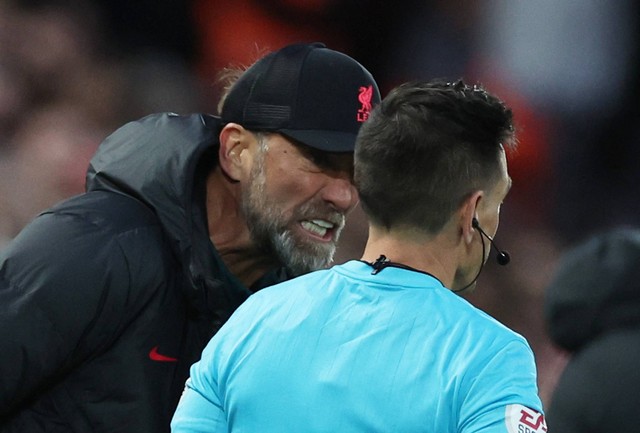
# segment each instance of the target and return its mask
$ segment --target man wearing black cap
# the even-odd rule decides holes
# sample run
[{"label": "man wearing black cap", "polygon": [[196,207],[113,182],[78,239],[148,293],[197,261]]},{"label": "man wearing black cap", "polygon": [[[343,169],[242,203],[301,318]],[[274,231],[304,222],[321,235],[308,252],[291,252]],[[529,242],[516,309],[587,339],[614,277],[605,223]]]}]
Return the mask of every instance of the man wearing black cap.
[{"label": "man wearing black cap", "polygon": [[232,85],[222,104],[221,116],[157,114],[123,126],[104,141],[89,166],[86,193],[55,206],[38,217],[0,255],[0,432],[168,432],[169,423],[189,371],[209,339],[251,292],[287,278],[329,265],[346,215],[358,201],[352,182],[352,153],[357,131],[380,96],[375,82],[367,70],[349,57],[318,44],[290,45],[259,60]]}]

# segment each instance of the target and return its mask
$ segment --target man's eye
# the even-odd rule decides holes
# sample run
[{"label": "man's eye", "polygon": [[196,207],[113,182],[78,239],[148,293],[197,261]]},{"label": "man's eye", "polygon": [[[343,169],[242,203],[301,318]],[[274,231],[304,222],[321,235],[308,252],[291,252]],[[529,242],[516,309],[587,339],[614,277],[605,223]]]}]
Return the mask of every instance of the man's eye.
[{"label": "man's eye", "polygon": [[327,154],[318,152],[318,153],[313,154],[311,159],[314,164],[320,168],[330,168],[331,162]]}]

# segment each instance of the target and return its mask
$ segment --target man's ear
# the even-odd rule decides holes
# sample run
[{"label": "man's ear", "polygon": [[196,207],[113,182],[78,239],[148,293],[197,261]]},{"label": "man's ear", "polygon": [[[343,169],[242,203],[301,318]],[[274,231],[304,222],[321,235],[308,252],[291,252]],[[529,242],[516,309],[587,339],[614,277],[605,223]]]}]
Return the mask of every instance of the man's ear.
[{"label": "man's ear", "polygon": [[460,209],[460,228],[464,242],[471,245],[475,232],[475,228],[473,222],[473,220],[478,218],[477,209],[481,200],[484,195],[483,191],[480,190],[473,193],[465,199]]},{"label": "man's ear", "polygon": [[250,158],[248,150],[250,146],[252,135],[239,124],[230,123],[225,125],[220,133],[219,138],[220,143],[219,150],[219,164],[224,174],[234,181],[240,181],[250,169]]}]

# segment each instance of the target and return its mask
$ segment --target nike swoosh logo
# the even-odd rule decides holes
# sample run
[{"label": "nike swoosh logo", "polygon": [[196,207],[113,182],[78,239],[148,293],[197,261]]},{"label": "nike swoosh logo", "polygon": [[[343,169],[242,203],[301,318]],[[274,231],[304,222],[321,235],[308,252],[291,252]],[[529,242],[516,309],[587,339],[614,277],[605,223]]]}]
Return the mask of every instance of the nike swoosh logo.
[{"label": "nike swoosh logo", "polygon": [[150,350],[149,354],[149,358],[154,361],[163,362],[177,362],[178,360],[179,359],[171,357],[158,353],[158,347],[160,346],[155,346]]}]

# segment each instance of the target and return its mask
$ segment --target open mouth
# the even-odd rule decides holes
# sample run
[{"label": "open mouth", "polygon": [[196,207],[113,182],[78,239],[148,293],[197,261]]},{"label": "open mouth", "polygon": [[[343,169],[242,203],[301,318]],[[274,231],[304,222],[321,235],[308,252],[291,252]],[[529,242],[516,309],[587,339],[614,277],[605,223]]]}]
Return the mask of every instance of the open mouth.
[{"label": "open mouth", "polygon": [[301,222],[301,226],[308,232],[323,240],[330,240],[333,236],[332,237],[333,230],[336,225],[333,223],[325,220],[317,219],[311,220],[305,220]]}]

